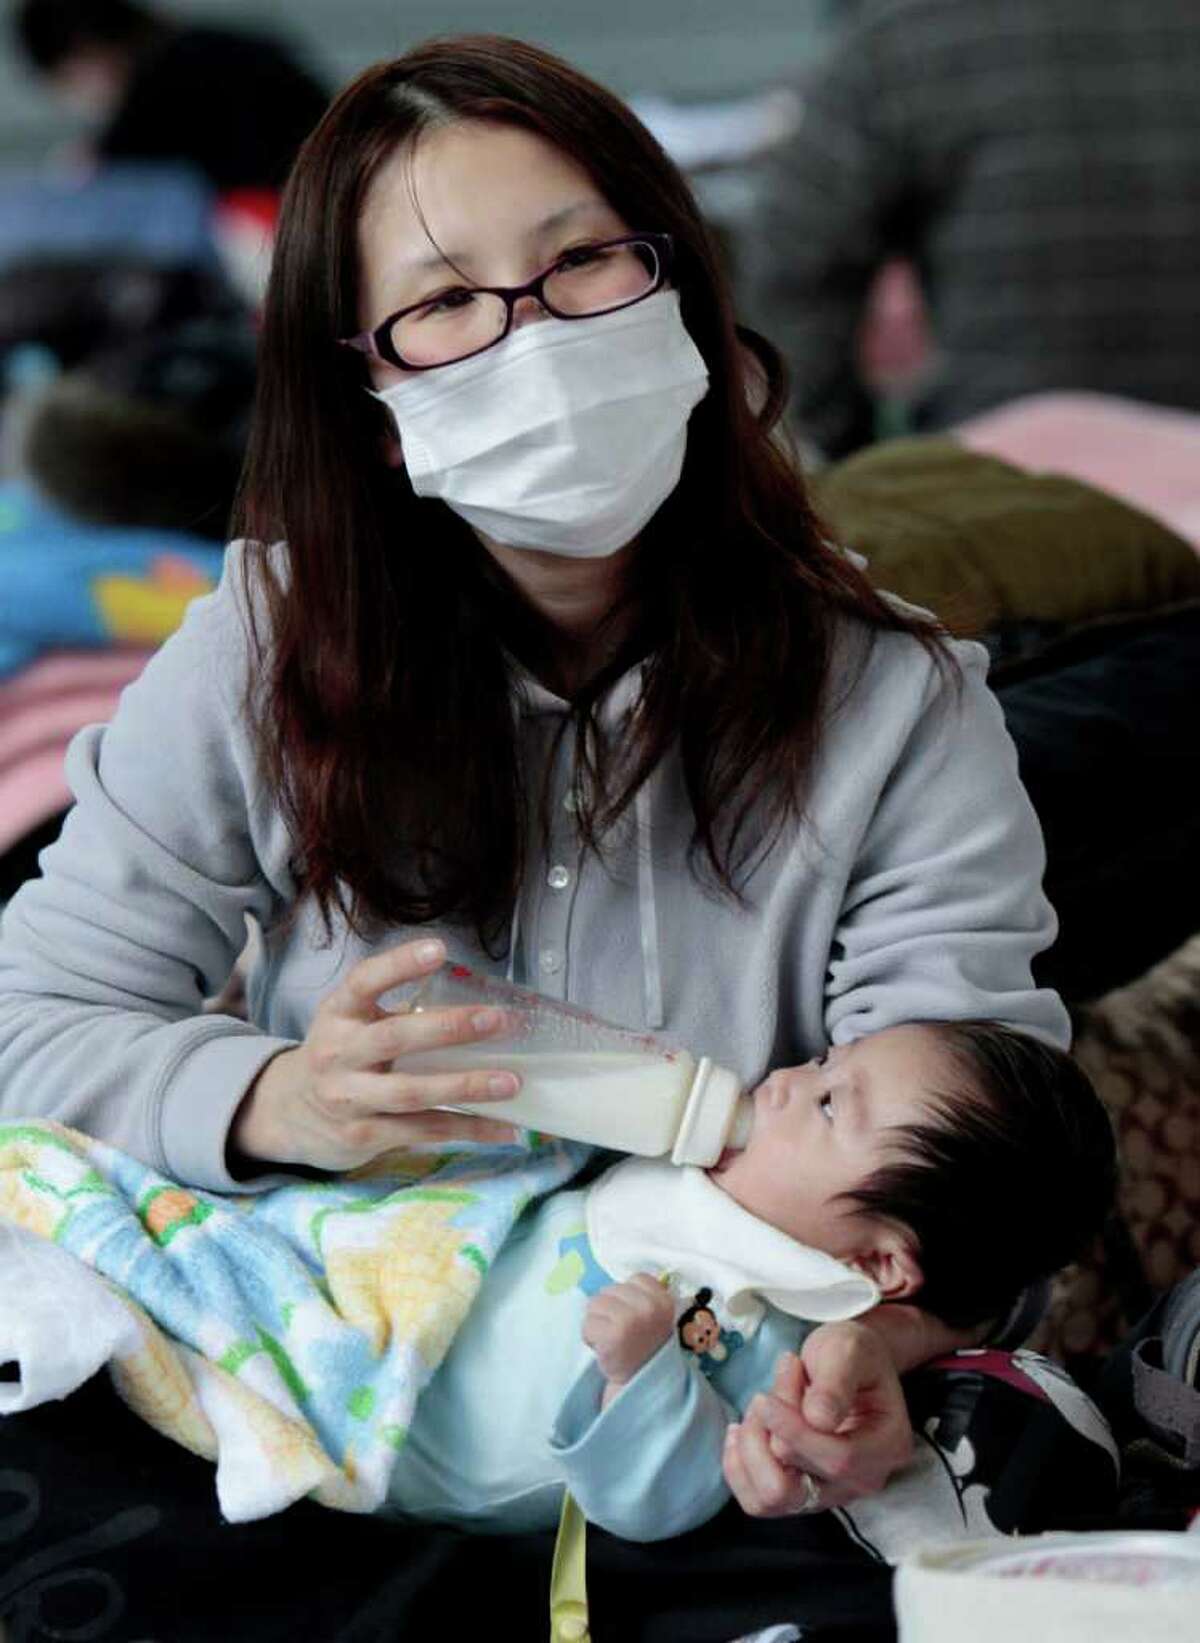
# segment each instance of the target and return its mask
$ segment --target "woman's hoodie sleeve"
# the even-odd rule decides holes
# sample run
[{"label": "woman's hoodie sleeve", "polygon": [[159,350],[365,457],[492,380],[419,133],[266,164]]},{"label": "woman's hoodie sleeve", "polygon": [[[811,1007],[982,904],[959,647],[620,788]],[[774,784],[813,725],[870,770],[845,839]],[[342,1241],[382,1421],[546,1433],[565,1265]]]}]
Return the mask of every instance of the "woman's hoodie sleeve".
[{"label": "woman's hoodie sleeve", "polygon": [[[986,683],[987,653],[978,645],[960,642],[952,647],[953,665],[939,667],[927,659],[921,696],[902,714],[854,719],[852,747],[871,768],[889,771],[868,814],[859,819],[860,837],[843,899],[825,986],[826,1031],[831,1042],[842,1043],[904,1021],[974,1018],[1003,1021],[1063,1047],[1070,1041],[1069,1017],[1057,994],[1032,982],[1030,960],[1053,942],[1058,922],[1041,888],[1046,858],[1039,823],[1019,777],[1017,757],[999,705]],[[871,739],[892,736],[887,749],[871,749]],[[883,661],[887,640],[877,647]]]},{"label": "woman's hoodie sleeve", "polygon": [[0,935],[0,1119],[51,1117],[128,1151],[177,1180],[217,1190],[237,1189],[224,1160],[228,1129],[241,1098],[266,1061],[289,1044],[232,1017],[200,1013],[203,999],[221,989],[245,940],[247,914],[268,926],[292,896],[287,838],[272,796],[263,789],[247,727],[245,699],[250,649],[242,587],[243,549],[233,546],[218,590],[192,604],[182,626],[123,695],[111,725],[81,730],[68,752],[67,773],[75,800],[59,841],[41,856],[42,877],[23,886],[6,910]]}]

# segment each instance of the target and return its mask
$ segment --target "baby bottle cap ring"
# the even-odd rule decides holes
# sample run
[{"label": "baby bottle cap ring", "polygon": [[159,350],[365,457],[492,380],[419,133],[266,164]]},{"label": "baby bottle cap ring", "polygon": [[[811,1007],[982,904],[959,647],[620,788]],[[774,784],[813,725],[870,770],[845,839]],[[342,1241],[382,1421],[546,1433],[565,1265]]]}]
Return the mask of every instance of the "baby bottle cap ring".
[{"label": "baby bottle cap ring", "polygon": [[708,1057],[702,1057],[697,1068],[671,1155],[673,1165],[709,1166],[717,1162],[726,1144],[741,1091],[741,1082],[733,1072],[716,1064]]}]

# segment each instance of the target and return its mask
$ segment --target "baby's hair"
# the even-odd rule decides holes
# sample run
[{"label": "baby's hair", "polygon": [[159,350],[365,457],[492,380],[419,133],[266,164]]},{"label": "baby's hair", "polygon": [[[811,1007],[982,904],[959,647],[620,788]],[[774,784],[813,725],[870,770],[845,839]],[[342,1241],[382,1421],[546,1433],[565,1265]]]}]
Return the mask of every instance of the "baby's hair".
[{"label": "baby's hair", "polygon": [[1117,1155],[1111,1122],[1087,1075],[1069,1055],[1034,1038],[993,1022],[919,1023],[932,1031],[963,1079],[953,1090],[935,1092],[930,1120],[895,1128],[896,1155],[845,1197],[866,1212],[895,1221],[915,1236],[924,1280],[913,1301],[953,1326],[967,1327],[1005,1314],[1019,1292],[1083,1254],[1104,1226],[1116,1193]]}]

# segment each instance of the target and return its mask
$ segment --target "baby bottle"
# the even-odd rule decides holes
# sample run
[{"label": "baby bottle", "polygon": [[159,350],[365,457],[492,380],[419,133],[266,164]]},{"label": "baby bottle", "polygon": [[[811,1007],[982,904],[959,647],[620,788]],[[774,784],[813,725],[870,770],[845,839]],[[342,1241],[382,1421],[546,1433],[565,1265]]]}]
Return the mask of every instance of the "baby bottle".
[{"label": "baby bottle", "polygon": [[664,1046],[652,1037],[610,1024],[580,1009],[454,965],[396,991],[399,1009],[417,1011],[457,1006],[491,1006],[504,1011],[506,1027],[478,1043],[450,1046],[403,1057],[404,1071],[444,1072],[478,1068],[514,1071],[523,1080],[516,1096],[501,1103],[460,1103],[454,1107],[563,1137],[644,1156],[670,1155],[673,1164],[714,1165],[727,1145],[744,1146],[752,1120],[752,1107],[735,1074],[705,1058]]}]

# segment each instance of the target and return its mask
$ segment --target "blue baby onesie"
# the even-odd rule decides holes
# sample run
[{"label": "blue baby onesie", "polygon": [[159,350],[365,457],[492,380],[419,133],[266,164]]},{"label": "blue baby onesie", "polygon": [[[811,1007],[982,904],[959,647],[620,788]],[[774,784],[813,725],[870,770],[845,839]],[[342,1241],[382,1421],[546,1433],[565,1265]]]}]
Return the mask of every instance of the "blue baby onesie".
[{"label": "blue baby onesie", "polygon": [[[689,1220],[679,1188],[707,1226],[714,1208],[724,1220],[743,1218],[752,1233],[763,1228],[698,1172],[640,1159],[618,1164],[590,1188],[556,1194],[528,1211],[500,1252],[445,1361],[422,1396],[395,1467],[385,1511],[492,1532],[551,1527],[558,1519],[564,1489],[569,1487],[588,1519],[628,1539],[653,1540],[678,1534],[712,1517],[729,1498],[720,1467],[725,1428],[772,1379],[779,1354],[800,1344],[808,1328],[801,1318],[757,1299],[731,1316],[720,1285],[704,1283],[705,1250],[672,1252],[673,1285],[694,1351],[673,1334],[606,1408],[599,1407],[605,1382],[581,1333],[589,1296],[635,1270],[659,1271],[660,1236],[649,1226],[642,1241],[630,1225],[649,1203],[677,1229]],[[830,1281],[811,1309],[818,1316],[848,1316],[873,1302],[871,1287],[839,1264],[784,1240],[800,1259],[809,1256],[829,1268]],[[606,1190],[621,1219],[621,1238],[608,1238],[602,1214]],[[597,1245],[614,1255],[612,1273],[599,1263]],[[729,1244],[727,1223],[714,1236],[714,1249]]]}]

